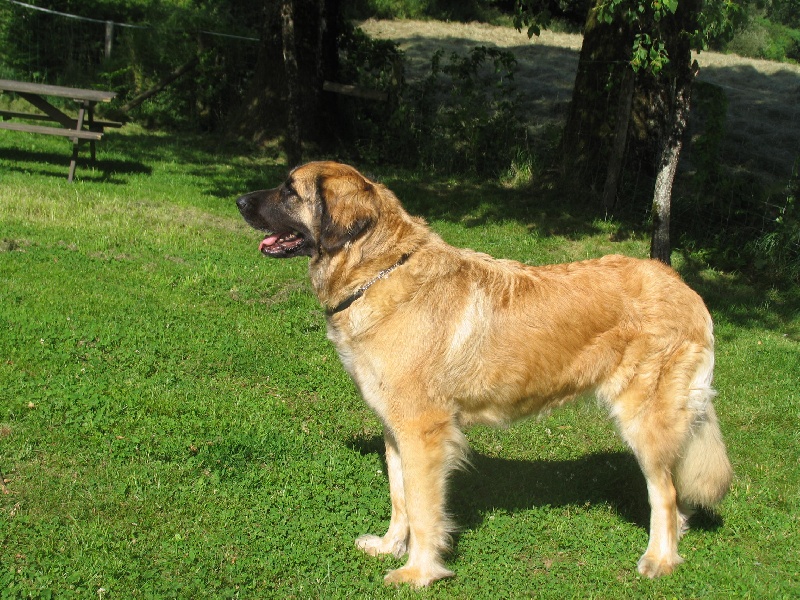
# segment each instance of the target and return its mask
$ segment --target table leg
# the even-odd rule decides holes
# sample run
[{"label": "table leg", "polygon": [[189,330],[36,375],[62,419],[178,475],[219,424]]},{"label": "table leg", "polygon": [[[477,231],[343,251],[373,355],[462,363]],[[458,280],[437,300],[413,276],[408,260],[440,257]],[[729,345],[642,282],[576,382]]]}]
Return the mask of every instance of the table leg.
[{"label": "table leg", "polygon": [[[95,131],[93,126],[94,122],[93,117],[93,103],[88,103],[87,107],[88,113],[88,129],[91,131]],[[90,140],[90,146],[91,162],[94,163],[96,159],[96,144],[94,140]]]},{"label": "table leg", "polygon": [[[72,182],[74,177],[78,157],[80,140],[77,138],[72,138],[73,144],[73,150],[68,177],[68,182]],[[76,127],[77,131],[82,129],[85,111],[85,106],[82,104],[79,109]]]}]

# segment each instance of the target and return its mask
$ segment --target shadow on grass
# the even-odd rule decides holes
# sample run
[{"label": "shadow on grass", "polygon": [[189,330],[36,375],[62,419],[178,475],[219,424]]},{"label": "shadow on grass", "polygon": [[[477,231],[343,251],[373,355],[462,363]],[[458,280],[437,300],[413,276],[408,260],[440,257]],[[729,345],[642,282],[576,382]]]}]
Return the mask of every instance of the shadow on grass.
[{"label": "shadow on grass", "polygon": [[445,221],[458,223],[467,228],[481,228],[493,223],[516,221],[527,226],[529,231],[542,236],[559,235],[571,240],[599,233],[594,216],[587,206],[580,206],[566,195],[539,187],[512,189],[493,184],[466,180],[458,182],[457,187],[444,180],[431,184],[405,180],[397,176],[381,178],[382,183],[393,191],[408,212],[431,221]]},{"label": "shadow on grass", "polygon": [[800,290],[795,287],[774,287],[770,289],[768,285],[756,285],[747,281],[745,277],[736,274],[722,275],[708,272],[705,265],[693,259],[688,253],[684,253],[680,273],[682,277],[692,288],[698,292],[712,312],[736,326],[749,329],[759,328],[779,333],[794,341],[800,341]]},{"label": "shadow on grass", "polygon": [[[475,452],[470,455],[471,467],[455,473],[451,480],[448,506],[460,528],[469,529],[477,527],[484,521],[487,511],[502,510],[510,513],[542,507],[609,505],[624,519],[644,529],[649,529],[650,510],[644,478],[633,455],[626,452],[597,452],[572,460],[519,460],[488,456]],[[358,438],[350,442],[349,447],[362,454],[384,454],[384,446],[382,437],[375,436],[368,438]],[[703,509],[693,516],[691,527],[712,532],[723,525],[720,515]]]},{"label": "shadow on grass", "polygon": [[[198,178],[207,185],[206,194],[222,198],[235,198],[248,191],[274,186],[286,176],[286,167],[267,165],[258,152],[244,145],[220,142],[212,136],[181,133],[175,135],[127,133],[110,135],[97,146],[96,161],[91,161],[88,146],[82,145],[79,154],[76,175],[77,180],[127,185],[134,176],[149,177],[158,171],[161,164],[181,165],[186,174]],[[72,151],[71,144],[61,144],[62,140],[40,139],[41,149],[26,149],[12,136],[10,140],[0,139],[0,161],[7,171],[32,174],[66,180]]]},{"label": "shadow on grass", "polygon": [[[71,157],[71,148],[61,153],[45,151],[32,151],[16,148],[0,148],[0,161],[8,162],[7,170],[14,172],[27,173],[34,171],[39,175],[63,179],[67,178]],[[92,162],[88,153],[88,148],[82,148],[78,158],[75,179],[80,180],[124,184],[128,183],[125,175],[143,174],[148,175],[152,173],[152,168],[141,162],[109,158],[103,158],[102,151],[98,149],[96,161]]]},{"label": "shadow on grass", "polygon": [[[530,234],[541,237],[560,236],[571,241],[599,234],[598,209],[591,200],[563,186],[546,181],[523,189],[514,189],[473,178],[452,179],[444,176],[414,175],[401,171],[387,171],[378,179],[394,192],[409,212],[430,220],[456,223],[468,229],[479,229],[495,223],[515,221],[525,226]],[[246,144],[223,142],[209,135],[126,133],[109,135],[98,148],[98,159],[92,168],[86,147],[82,149],[76,177],[80,181],[110,183],[123,186],[136,176],[151,177],[162,163],[177,165],[198,182],[202,193],[231,202],[231,213],[235,214],[234,199],[246,192],[277,186],[286,176],[289,170],[266,151],[255,150]],[[752,284],[743,277],[710,275],[705,267],[686,255],[680,274],[700,293],[714,313],[744,327],[761,327],[784,334],[796,341],[800,340],[800,293],[796,290],[770,290],[768,296],[762,283]],[[9,145],[0,146],[0,163],[11,172],[30,173],[66,180],[71,150],[60,140],[49,140],[42,150],[23,149],[12,137]],[[641,228],[641,215],[621,215],[616,221],[618,228],[612,239],[622,241]]]},{"label": "shadow on grass", "polygon": [[288,170],[283,164],[276,164],[276,151],[257,149],[246,143],[231,142],[207,135],[181,133],[175,137],[155,136],[144,134],[128,134],[115,140],[121,152],[120,144],[124,144],[124,152],[149,164],[172,163],[185,166],[185,173],[196,178],[202,182],[204,193],[222,199],[234,199],[250,191],[274,187],[285,179]]}]

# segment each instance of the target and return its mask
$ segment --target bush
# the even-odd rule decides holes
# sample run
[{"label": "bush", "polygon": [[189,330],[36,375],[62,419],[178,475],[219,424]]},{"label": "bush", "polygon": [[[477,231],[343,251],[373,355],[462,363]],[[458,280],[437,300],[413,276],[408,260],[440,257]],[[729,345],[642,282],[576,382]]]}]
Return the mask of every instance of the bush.
[{"label": "bush", "polygon": [[796,29],[800,29],[800,0],[772,0],[767,3],[766,14],[769,19],[774,22],[782,25]]},{"label": "bush", "polygon": [[676,231],[682,231],[679,246],[690,251],[702,250],[718,266],[777,281],[800,282],[800,207],[797,200],[800,195],[800,159],[786,190],[777,194],[766,189],[763,182],[756,176],[726,169],[719,158],[726,127],[727,98],[721,87],[696,81],[693,96],[694,119],[702,124],[692,131],[689,160],[693,176],[690,182],[691,192],[674,198],[674,223]]},{"label": "bush", "polygon": [[142,28],[115,27],[110,59],[105,57],[105,24],[67,18],[4,3],[0,7],[0,73],[5,77],[48,83],[90,87],[100,85],[117,92],[119,101],[124,102],[153,86],[178,67],[196,57],[200,64],[190,77],[184,77],[134,111],[133,118],[148,124],[212,129],[221,119],[223,112],[236,104],[255,62],[258,45],[247,41],[208,35],[209,31],[255,37],[264,4],[254,0],[234,2],[204,3],[198,6],[151,0],[116,2],[105,0],[83,0],[80,5],[54,1],[37,3],[47,8],[97,19],[137,25]]},{"label": "bush", "polygon": [[795,29],[767,18],[762,15],[751,15],[742,29],[736,33],[723,50],[742,56],[784,62],[795,62],[800,61],[800,29]]},{"label": "bush", "polygon": [[495,0],[357,0],[346,3],[345,9],[347,16],[354,19],[376,18],[385,19],[423,19],[430,18],[442,20],[467,22],[489,20],[501,12],[502,8],[495,5],[503,3]]},{"label": "bush", "polygon": [[753,258],[753,264],[760,271],[776,279],[800,283],[800,161],[798,161],[785,195],[785,201],[768,206],[770,219],[763,233],[747,245],[746,250]]},{"label": "bush", "polygon": [[523,170],[529,155],[526,130],[519,116],[519,101],[512,82],[517,62],[512,53],[494,48],[476,47],[464,56],[454,53],[446,60],[441,49],[432,56],[429,75],[423,81],[410,84],[404,81],[399,65],[402,56],[393,43],[373,41],[360,32],[351,35],[344,48],[342,72],[351,75],[350,83],[389,90],[393,98],[386,104],[348,99],[339,105],[346,117],[342,129],[361,160],[384,163],[445,173],[471,173],[496,177],[510,169]]},{"label": "bush", "polygon": [[510,52],[481,46],[474,48],[466,57],[452,53],[447,62],[443,62],[443,51],[436,52],[432,58],[430,74],[419,87],[411,89],[401,115],[400,126],[410,125],[419,153],[420,166],[446,172],[468,172],[494,176],[508,169],[521,147],[527,147],[527,138],[523,124],[518,115],[519,102],[513,84],[516,60]]}]

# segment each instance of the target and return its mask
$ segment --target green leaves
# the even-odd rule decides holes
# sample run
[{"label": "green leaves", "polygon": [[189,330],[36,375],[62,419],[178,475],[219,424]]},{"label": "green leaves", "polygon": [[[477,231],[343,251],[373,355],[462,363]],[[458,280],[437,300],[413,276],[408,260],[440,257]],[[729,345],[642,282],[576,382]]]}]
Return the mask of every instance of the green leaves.
[{"label": "green leaves", "polygon": [[643,71],[657,76],[670,61],[663,30],[664,22],[676,13],[678,6],[678,0],[637,0],[633,2],[626,0],[611,0],[600,5],[597,11],[597,17],[600,22],[610,25],[616,22],[624,23],[635,32],[630,61],[631,68],[636,72]]},{"label": "green leaves", "polygon": [[529,38],[540,35],[542,29],[547,29],[553,16],[545,3],[538,0],[517,0],[514,7],[513,23],[516,29],[521,31],[523,27],[527,27],[527,34]]},{"label": "green leaves", "polygon": [[654,40],[647,34],[637,34],[634,41],[630,64],[632,69],[636,72],[643,70],[648,71],[654,75],[658,75],[670,60],[664,42],[658,39]]},{"label": "green leaves", "polygon": [[[669,63],[671,59],[667,47],[667,39],[675,39],[674,22],[679,6],[679,0],[607,0],[596,5],[596,17],[598,22],[607,25],[620,24],[630,28],[634,36],[630,61],[631,67],[637,72],[647,72],[655,76],[659,75]],[[731,36],[742,12],[741,7],[730,0],[704,0],[690,17],[690,22],[695,24],[676,35],[687,36],[694,50],[706,50],[711,41],[725,39]]]}]

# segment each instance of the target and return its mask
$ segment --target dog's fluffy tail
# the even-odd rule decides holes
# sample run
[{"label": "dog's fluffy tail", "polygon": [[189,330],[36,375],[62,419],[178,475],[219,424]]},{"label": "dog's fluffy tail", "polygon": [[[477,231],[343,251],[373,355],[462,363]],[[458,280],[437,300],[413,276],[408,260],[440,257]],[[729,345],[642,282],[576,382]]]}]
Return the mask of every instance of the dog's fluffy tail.
[{"label": "dog's fluffy tail", "polygon": [[689,408],[694,414],[694,420],[680,458],[674,468],[673,476],[680,504],[687,507],[712,507],[721,501],[730,487],[732,476],[732,469],[712,402],[715,392],[710,386],[713,369],[713,357],[706,368],[701,370],[696,377],[689,396]]}]

